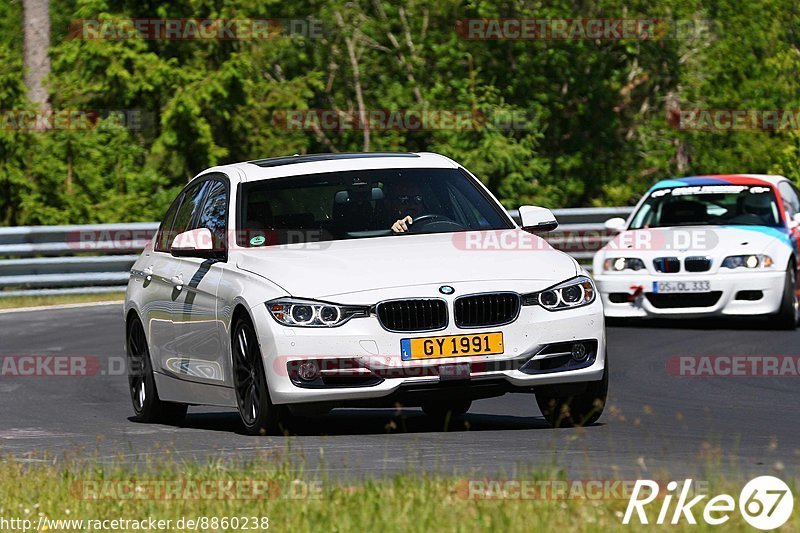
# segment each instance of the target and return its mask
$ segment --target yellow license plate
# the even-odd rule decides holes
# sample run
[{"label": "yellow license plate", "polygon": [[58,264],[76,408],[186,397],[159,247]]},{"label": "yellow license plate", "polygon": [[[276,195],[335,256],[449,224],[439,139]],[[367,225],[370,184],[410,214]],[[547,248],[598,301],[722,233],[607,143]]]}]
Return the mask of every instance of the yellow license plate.
[{"label": "yellow license plate", "polygon": [[489,355],[500,354],[504,353],[503,340],[503,334],[499,332],[478,334],[401,339],[401,355],[403,360],[466,356],[475,355]]}]

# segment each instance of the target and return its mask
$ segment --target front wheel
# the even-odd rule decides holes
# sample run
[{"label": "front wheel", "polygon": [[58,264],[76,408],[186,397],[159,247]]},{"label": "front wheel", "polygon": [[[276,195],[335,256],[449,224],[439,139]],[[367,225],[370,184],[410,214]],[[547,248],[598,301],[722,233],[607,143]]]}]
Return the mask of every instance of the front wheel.
[{"label": "front wheel", "polygon": [[550,385],[539,388],[535,391],[537,404],[545,418],[552,427],[562,427],[585,426],[595,423],[601,415],[606,404],[608,391],[608,357],[602,379],[598,381],[586,382],[584,391],[573,394],[564,394],[564,387],[576,387],[572,384],[562,385]]},{"label": "front wheel", "polygon": [[255,331],[249,319],[243,318],[238,321],[235,328],[233,338],[233,360],[234,382],[238,409],[246,433],[250,435],[273,435],[280,434],[280,407],[273,404],[270,397],[265,374],[262,357]]},{"label": "front wheel", "polygon": [[156,387],[143,325],[138,317],[131,319],[128,327],[126,347],[128,363],[128,375],[129,389],[135,414],[134,419],[139,422],[152,423],[179,424],[185,417],[188,408],[186,404],[162,401],[159,397]]},{"label": "front wheel", "polygon": [[777,321],[777,325],[780,329],[791,330],[796,330],[800,317],[800,304],[798,300],[796,282],[796,269],[791,262],[787,267],[783,291],[783,295],[780,309],[776,317]]}]

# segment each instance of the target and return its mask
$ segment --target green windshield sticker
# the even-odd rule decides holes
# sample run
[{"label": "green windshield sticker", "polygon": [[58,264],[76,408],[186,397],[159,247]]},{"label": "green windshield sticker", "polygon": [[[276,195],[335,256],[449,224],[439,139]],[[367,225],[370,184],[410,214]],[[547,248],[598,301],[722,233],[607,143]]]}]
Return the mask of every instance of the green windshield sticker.
[{"label": "green windshield sticker", "polygon": [[264,236],[255,236],[250,239],[250,245],[253,246],[261,246],[264,244],[266,240]]}]

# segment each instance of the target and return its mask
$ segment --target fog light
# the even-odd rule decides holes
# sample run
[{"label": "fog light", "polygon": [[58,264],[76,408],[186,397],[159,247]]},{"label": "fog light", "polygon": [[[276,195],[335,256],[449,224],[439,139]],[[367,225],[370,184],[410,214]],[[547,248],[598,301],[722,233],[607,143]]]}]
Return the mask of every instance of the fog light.
[{"label": "fog light", "polygon": [[577,361],[582,361],[586,359],[588,355],[587,349],[584,344],[580,343],[575,343],[577,344],[573,344],[571,352],[572,358]]},{"label": "fog light", "polygon": [[298,367],[297,372],[298,377],[305,381],[312,381],[319,377],[319,367],[315,361],[306,361],[301,363]]}]

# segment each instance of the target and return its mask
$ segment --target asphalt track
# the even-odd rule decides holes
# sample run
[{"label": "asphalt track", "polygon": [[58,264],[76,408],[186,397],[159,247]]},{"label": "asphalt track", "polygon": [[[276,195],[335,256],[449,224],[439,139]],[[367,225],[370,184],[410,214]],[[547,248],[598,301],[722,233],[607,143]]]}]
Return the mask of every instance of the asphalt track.
[{"label": "asphalt track", "polygon": [[306,460],[311,471],[322,465],[328,473],[352,476],[380,476],[407,469],[453,473],[512,474],[516,468],[562,468],[574,479],[653,476],[696,477],[711,471],[744,475],[775,473],[794,478],[800,474],[800,377],[689,377],[672,375],[666,366],[672,356],[713,355],[800,356],[800,332],[772,331],[766,321],[713,322],[703,321],[654,323],[608,328],[611,366],[609,407],[595,426],[578,429],[551,429],[544,423],[532,396],[515,394],[474,403],[468,415],[445,433],[418,410],[334,410],[331,414],[302,423],[290,437],[249,437],[241,434],[236,412],[193,406],[181,427],[139,424],[129,420],[132,413],[124,374],[110,371],[109,358],[124,358],[121,304],[0,314],[0,356],[39,355],[95,356],[101,370],[92,376],[54,377],[0,375],[0,451],[33,461],[46,454],[62,457],[76,454],[110,459],[148,455],[159,458],[169,449],[179,458],[247,459],[256,455],[283,456]]}]

